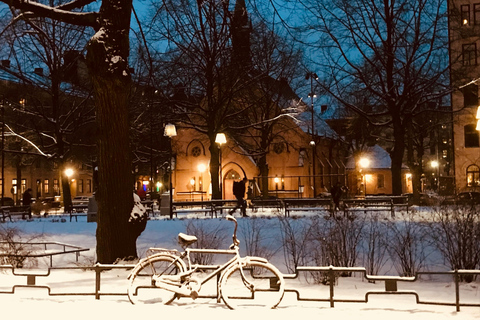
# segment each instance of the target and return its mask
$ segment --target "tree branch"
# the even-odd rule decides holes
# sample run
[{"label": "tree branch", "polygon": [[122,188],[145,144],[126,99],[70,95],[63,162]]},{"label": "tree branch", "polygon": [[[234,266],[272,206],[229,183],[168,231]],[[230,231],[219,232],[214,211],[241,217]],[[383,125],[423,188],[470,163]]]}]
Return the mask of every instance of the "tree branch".
[{"label": "tree branch", "polygon": [[0,0],[2,2],[18,10],[22,11],[22,14],[17,18],[28,18],[32,16],[40,17],[44,17],[61,21],[66,23],[83,26],[89,26],[98,29],[99,25],[97,21],[98,13],[96,12],[76,12],[66,11],[81,7],[81,6],[92,2],[92,0],[86,0],[74,1],[64,5],[56,7],[52,7],[34,2],[27,2],[20,0]]}]

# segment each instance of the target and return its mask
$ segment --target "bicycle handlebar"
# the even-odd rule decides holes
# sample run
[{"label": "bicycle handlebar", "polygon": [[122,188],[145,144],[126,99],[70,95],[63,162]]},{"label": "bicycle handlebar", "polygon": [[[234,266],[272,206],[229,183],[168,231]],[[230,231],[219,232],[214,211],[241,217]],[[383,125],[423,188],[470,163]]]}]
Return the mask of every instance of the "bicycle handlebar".
[{"label": "bicycle handlebar", "polygon": [[231,246],[237,247],[240,243],[240,241],[238,240],[236,235],[237,231],[238,224],[236,219],[232,216],[228,215],[226,217],[227,220],[232,221],[235,223],[234,233],[233,233],[232,237],[233,241],[233,245]]}]

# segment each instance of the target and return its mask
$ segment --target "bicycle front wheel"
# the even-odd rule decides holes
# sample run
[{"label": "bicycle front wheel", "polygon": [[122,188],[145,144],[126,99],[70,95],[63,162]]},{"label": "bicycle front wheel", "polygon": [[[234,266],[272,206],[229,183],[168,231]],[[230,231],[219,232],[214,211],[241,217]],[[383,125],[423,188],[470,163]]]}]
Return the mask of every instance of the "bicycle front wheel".
[{"label": "bicycle front wheel", "polygon": [[131,274],[129,286],[127,291],[130,301],[134,304],[146,304],[155,303],[170,304],[175,298],[175,293],[155,286],[155,277],[162,275],[176,275],[184,271],[184,265],[181,260],[176,259],[176,257],[168,255],[154,255],[140,261]]},{"label": "bicycle front wheel", "polygon": [[274,308],[279,304],[283,297],[285,286],[283,276],[279,270],[271,264],[266,262],[252,260],[247,262],[245,266],[235,265],[226,271],[221,280],[220,287],[220,294],[225,304],[231,309],[236,309],[246,307],[251,307]]}]

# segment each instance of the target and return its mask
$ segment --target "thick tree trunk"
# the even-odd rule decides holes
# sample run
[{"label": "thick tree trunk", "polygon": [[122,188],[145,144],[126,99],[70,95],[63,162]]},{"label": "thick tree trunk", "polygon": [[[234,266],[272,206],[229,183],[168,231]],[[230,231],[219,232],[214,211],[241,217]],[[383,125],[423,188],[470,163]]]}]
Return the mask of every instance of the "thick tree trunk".
[{"label": "thick tree trunk", "polygon": [[97,228],[97,261],[101,263],[112,263],[118,258],[132,258],[137,256],[136,247],[136,240],[146,225],[134,226],[129,221],[133,204],[133,189],[131,181],[131,163],[130,156],[128,110],[129,92],[131,80],[128,67],[129,41],[128,37],[129,31],[131,8],[131,0],[107,1],[103,0],[101,11],[101,28],[89,43],[87,54],[87,60],[94,87],[98,136],[98,183],[99,187],[96,196],[98,203]]},{"label": "thick tree trunk", "polygon": [[403,160],[405,149],[405,131],[402,124],[400,120],[394,121],[394,138],[395,140],[394,147],[391,153],[391,162],[392,184],[392,195],[402,195],[402,168]]},{"label": "thick tree trunk", "polygon": [[260,176],[261,182],[260,182],[262,197],[264,199],[268,199],[269,197],[268,178],[269,170],[267,161],[266,156],[266,154],[261,156],[258,162],[258,167],[260,172]]},{"label": "thick tree trunk", "polygon": [[209,148],[211,156],[210,163],[210,171],[212,187],[212,199],[221,199],[222,197],[221,191],[219,187],[219,179],[221,179],[221,177],[219,177],[219,158],[220,154],[219,149],[216,143],[215,144],[215,139],[210,139],[210,148]]}]

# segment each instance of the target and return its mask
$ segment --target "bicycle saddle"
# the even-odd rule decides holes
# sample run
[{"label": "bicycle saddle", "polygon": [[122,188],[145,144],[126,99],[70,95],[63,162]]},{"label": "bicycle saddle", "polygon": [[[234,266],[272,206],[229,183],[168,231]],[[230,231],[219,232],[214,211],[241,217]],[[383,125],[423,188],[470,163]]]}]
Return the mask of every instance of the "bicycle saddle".
[{"label": "bicycle saddle", "polygon": [[194,243],[198,240],[196,236],[193,236],[182,233],[179,233],[178,236],[178,241],[181,246],[184,247],[188,246]]}]

